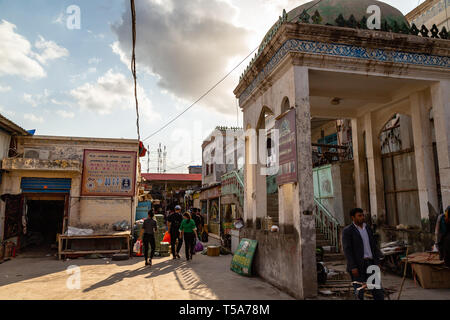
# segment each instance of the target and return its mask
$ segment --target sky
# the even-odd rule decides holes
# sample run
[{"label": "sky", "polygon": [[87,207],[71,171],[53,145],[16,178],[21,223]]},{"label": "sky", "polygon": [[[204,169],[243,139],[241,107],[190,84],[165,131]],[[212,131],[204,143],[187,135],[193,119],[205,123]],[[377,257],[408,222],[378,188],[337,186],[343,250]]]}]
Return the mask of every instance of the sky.
[{"label": "sky", "polygon": [[[128,0],[19,0],[0,0],[0,113],[27,130],[36,129],[36,134],[46,135],[137,139],[137,134],[133,79],[129,68],[131,52],[131,16]],[[137,46],[136,51],[141,141],[150,136],[199,98],[257,47],[268,30],[277,20],[283,9],[289,10],[309,1],[303,0],[137,0]],[[150,172],[156,172],[158,144],[167,145],[167,172],[186,172],[188,165],[201,165],[201,143],[218,126],[242,126],[242,116],[233,93],[242,72],[250,61],[246,61],[206,97],[169,126],[144,142],[150,151]],[[384,0],[406,14],[424,0]],[[147,172],[147,158],[141,160],[143,172]]]}]

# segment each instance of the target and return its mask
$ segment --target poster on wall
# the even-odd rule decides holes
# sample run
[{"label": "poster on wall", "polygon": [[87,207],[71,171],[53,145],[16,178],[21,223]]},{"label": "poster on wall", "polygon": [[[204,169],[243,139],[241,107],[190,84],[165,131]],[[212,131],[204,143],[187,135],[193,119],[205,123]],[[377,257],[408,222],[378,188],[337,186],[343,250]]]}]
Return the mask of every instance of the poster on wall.
[{"label": "poster on wall", "polygon": [[295,109],[292,109],[281,117],[282,118],[276,120],[275,128],[279,131],[279,166],[280,166],[277,178],[277,184],[280,185],[298,182],[297,169],[298,165],[297,160],[297,143],[296,120],[296,113]]},{"label": "poster on wall", "polygon": [[112,196],[133,197],[135,193],[136,177],[137,153],[130,151],[117,151],[95,150],[84,150],[83,170],[81,192],[81,196]]},{"label": "poster on wall", "polygon": [[231,264],[231,270],[241,275],[248,276],[252,276],[252,264],[256,249],[257,245],[257,241],[255,240],[247,239],[243,238],[240,243],[237,250],[234,255]]}]

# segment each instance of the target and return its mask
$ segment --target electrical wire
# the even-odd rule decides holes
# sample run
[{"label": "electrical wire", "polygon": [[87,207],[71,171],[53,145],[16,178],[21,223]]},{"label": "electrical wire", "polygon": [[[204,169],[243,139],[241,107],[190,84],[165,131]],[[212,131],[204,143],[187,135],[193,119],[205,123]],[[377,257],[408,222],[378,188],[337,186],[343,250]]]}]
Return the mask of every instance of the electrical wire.
[{"label": "electrical wire", "polygon": [[[193,103],[179,114],[172,119],[162,127],[151,134],[142,141],[144,142],[151,138],[157,134],[162,131],[193,107],[211,92],[227,78],[232,73],[243,63],[257,50],[259,49],[259,46],[254,49],[241,61],[230,71],[213,86],[206,92],[202,95]],[[319,0],[318,2],[312,5],[307,9],[304,10],[308,11],[323,1],[324,0]],[[289,23],[300,16],[301,14],[295,16],[287,22]]]},{"label": "electrical wire", "polygon": [[136,17],[135,2],[134,0],[130,0],[131,9],[132,21],[132,49],[131,70],[134,81],[134,91],[136,107],[136,112],[137,118],[136,123],[138,139],[139,143],[141,141],[140,138],[139,115],[139,107],[137,93],[137,86],[136,63],[135,51],[136,43]]},{"label": "electrical wire", "polygon": [[205,97],[218,86],[232,73],[256,51],[259,47],[258,45],[250,54],[249,54],[237,65],[212,87],[205,93],[193,103],[183,111],[167,123],[162,127],[153,133],[143,140],[144,142],[157,134],[166,128],[193,107]]}]

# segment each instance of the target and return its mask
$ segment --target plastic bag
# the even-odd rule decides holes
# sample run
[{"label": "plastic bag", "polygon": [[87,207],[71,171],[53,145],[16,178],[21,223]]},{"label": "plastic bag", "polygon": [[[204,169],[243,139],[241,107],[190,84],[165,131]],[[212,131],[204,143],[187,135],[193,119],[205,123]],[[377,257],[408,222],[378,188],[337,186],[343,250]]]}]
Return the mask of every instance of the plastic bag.
[{"label": "plastic bag", "polygon": [[142,240],[137,240],[133,248],[133,252],[134,252],[136,256],[140,256],[144,255],[142,253],[142,249],[143,245]]},{"label": "plastic bag", "polygon": [[171,242],[171,238],[169,232],[165,232],[165,234],[163,238],[163,241],[161,242],[165,242],[169,243]]},{"label": "plastic bag", "polygon": [[208,233],[205,231],[204,230],[201,236],[201,238],[202,242],[207,243],[208,241]]},{"label": "plastic bag", "polygon": [[126,231],[130,229],[128,222],[125,220],[121,221],[114,224],[113,225],[113,229],[116,231]]},{"label": "plastic bag", "polygon": [[195,246],[195,251],[198,252],[202,252],[204,248],[203,245],[200,241],[197,241],[197,242]]}]

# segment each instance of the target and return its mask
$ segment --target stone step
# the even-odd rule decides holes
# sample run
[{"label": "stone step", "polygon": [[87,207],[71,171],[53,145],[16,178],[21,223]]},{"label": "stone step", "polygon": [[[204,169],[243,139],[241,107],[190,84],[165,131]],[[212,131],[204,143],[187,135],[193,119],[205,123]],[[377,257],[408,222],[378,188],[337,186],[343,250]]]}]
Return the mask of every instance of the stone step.
[{"label": "stone step", "polygon": [[345,260],[345,258],[344,254],[340,253],[331,253],[325,252],[324,255],[324,262],[328,262],[337,261]]},{"label": "stone step", "polygon": [[316,239],[316,246],[320,246],[322,247],[327,246],[331,246],[330,242],[327,240],[320,240]]},{"label": "stone step", "polygon": [[316,240],[326,240],[326,239],[325,235],[320,233],[316,233]]}]

